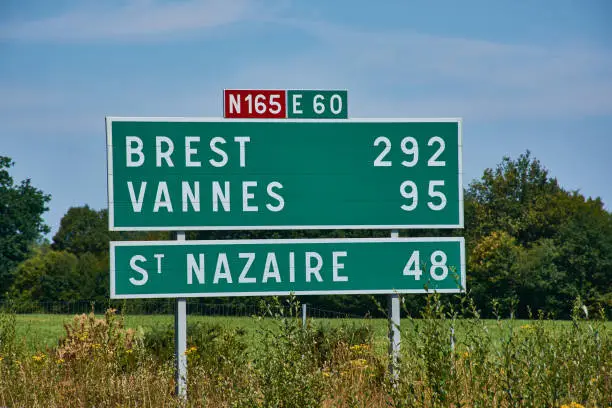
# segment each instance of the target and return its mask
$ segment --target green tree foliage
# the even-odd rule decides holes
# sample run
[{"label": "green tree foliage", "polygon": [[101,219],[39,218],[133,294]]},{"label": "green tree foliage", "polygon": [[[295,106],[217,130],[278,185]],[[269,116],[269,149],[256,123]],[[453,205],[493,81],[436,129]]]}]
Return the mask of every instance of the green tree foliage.
[{"label": "green tree foliage", "polygon": [[589,303],[602,303],[612,308],[612,214],[605,211],[603,204],[599,199],[590,199],[586,200],[580,195],[575,193],[569,196],[569,201],[573,204],[571,212],[566,221],[560,227],[554,241],[560,252],[554,261],[561,270],[566,271],[566,278],[561,289],[561,300],[565,303],[579,295]]},{"label": "green tree foliage", "polygon": [[50,230],[43,222],[42,214],[49,209],[45,206],[50,200],[50,196],[45,194],[40,190],[31,185],[29,178],[16,185],[8,170],[15,164],[8,157],[0,156],[0,299],[4,297],[6,292],[14,280],[15,276],[15,268],[30,255],[31,247],[42,235]]},{"label": "green tree foliage", "polygon": [[77,272],[80,277],[80,283],[78,291],[78,299],[83,299],[99,301],[103,302],[109,298],[109,287],[110,283],[109,268],[109,253],[107,252],[96,254],[89,252],[78,254]]},{"label": "green tree foliage", "polygon": [[587,199],[579,193],[565,191],[540,163],[527,152],[515,160],[505,157],[495,170],[487,169],[480,180],[473,181],[466,192],[466,235],[468,246],[468,283],[481,310],[490,310],[490,302],[495,299],[525,317],[528,308],[545,310],[559,316],[569,316],[571,301],[577,296],[610,306],[612,296],[609,286],[612,276],[612,215],[606,211],[600,199]]},{"label": "green tree foliage", "polygon": [[59,229],[53,238],[51,249],[56,252],[64,252],[76,256],[76,272],[79,277],[79,284],[74,299],[82,299],[103,301],[109,298],[109,242],[115,240],[148,240],[169,239],[170,235],[166,232],[111,232],[108,228],[108,209],[94,210],[87,205],[70,208],[61,220]]},{"label": "green tree foliage", "polygon": [[86,205],[82,207],[72,207],[68,211],[62,218],[60,224],[60,228],[53,238],[52,249],[61,251],[64,250],[76,254],[90,253],[97,254],[108,251],[110,241],[112,236],[108,229],[108,211],[104,209],[97,212]]},{"label": "green tree foliage", "polygon": [[95,210],[86,205],[78,207],[71,207],[63,217],[60,222],[60,228],[53,238],[52,249],[61,251],[64,250],[77,255],[88,253],[98,256],[108,254],[110,241],[119,240],[150,240],[171,239],[170,232],[164,232],[149,231],[145,232],[117,232],[109,231],[108,224],[108,209]]},{"label": "green tree foliage", "polygon": [[[581,194],[564,190],[541,163],[527,151],[516,159],[505,157],[495,169],[486,169],[481,178],[473,181],[465,192],[465,230],[416,230],[400,231],[402,236],[466,236],[467,249],[467,284],[480,310],[490,316],[492,300],[498,300],[505,313],[511,310],[518,316],[526,317],[530,308],[534,311],[541,309],[560,317],[569,317],[572,300],[579,296],[590,304],[599,303],[610,308],[612,304],[612,215],[599,199],[587,199]],[[105,209],[97,211],[85,205],[68,209],[50,248],[41,246],[31,259],[21,264],[11,294],[21,300],[80,299],[107,300],[109,287],[109,242],[113,240],[154,240],[175,238],[168,232],[108,232],[108,213]],[[281,230],[277,231],[192,231],[187,234],[187,239],[351,238],[389,237],[389,230]],[[20,217],[39,220],[48,198],[25,182],[12,188],[33,202],[13,200],[11,213],[0,205],[0,228],[6,231],[7,220],[12,220],[14,231],[23,231]],[[312,307],[353,314],[379,314],[378,304],[385,304],[384,296],[308,296],[300,299]],[[6,254],[14,256],[13,266],[25,258],[32,243],[46,227],[30,222],[29,238],[17,245],[14,236],[0,234],[0,277],[6,276]],[[205,298],[205,302],[255,305],[259,298]],[[423,295],[406,296],[405,304],[410,312],[417,314],[424,306]],[[6,186],[13,186],[8,172],[4,169],[0,174],[0,194],[9,194]],[[9,167],[10,161],[4,160],[2,166]],[[21,250],[7,250],[12,245]]]},{"label": "green tree foliage", "polygon": [[18,266],[15,280],[11,288],[10,297],[15,300],[23,302],[33,300],[41,301],[64,300],[78,299],[81,277],[78,273],[78,257],[66,251],[53,251],[46,244],[35,251],[33,256]]},{"label": "green tree foliage", "polygon": [[550,200],[562,191],[558,184],[556,179],[549,177],[548,172],[537,159],[532,159],[529,150],[515,161],[506,156],[495,169],[486,169],[481,179],[471,183],[466,193],[466,199],[469,203],[466,207],[466,219],[469,223],[467,232],[473,237],[480,238],[488,235],[495,231],[507,231],[511,236],[515,237],[520,245],[528,244],[540,238],[553,236],[558,225],[562,220],[562,211],[558,211],[558,206],[551,206]]}]

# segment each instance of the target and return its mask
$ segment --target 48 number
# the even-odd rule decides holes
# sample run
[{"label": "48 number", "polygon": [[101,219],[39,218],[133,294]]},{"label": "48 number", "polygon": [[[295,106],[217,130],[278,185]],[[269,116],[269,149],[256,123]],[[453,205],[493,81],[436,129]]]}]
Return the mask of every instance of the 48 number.
[{"label": "48 number", "polygon": [[[431,266],[429,268],[429,274],[434,280],[439,281],[443,280],[448,276],[447,255],[442,250],[436,250],[431,254],[430,259]],[[405,266],[403,272],[403,276],[413,276],[416,281],[420,280],[423,270],[421,269],[420,256],[420,251],[414,251]]]}]

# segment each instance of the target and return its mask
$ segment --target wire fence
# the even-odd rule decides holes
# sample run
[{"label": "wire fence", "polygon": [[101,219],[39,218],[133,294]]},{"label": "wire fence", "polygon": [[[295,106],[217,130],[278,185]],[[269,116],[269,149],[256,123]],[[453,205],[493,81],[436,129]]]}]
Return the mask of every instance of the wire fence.
[{"label": "wire fence", "polygon": [[[92,312],[100,314],[111,308],[128,315],[171,315],[175,313],[176,303],[175,299],[154,300],[140,299],[138,300],[112,301],[76,300],[64,301],[10,302],[0,301],[0,311],[7,310],[17,314],[86,314]],[[259,304],[223,303],[205,303],[197,299],[187,299],[187,313],[191,315],[212,316],[228,316],[244,317],[264,314],[264,310]],[[323,309],[306,305],[307,317],[319,319],[333,318],[348,319],[361,319],[369,317],[368,315],[361,315],[339,311]],[[290,306],[281,306],[285,311],[285,316],[290,314]],[[302,313],[300,309],[298,316]]]}]

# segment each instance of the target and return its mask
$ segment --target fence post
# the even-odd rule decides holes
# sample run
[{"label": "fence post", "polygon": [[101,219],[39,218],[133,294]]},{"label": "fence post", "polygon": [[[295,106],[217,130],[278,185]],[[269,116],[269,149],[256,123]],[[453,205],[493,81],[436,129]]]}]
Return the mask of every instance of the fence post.
[{"label": "fence post", "polygon": [[306,327],[307,313],[307,304],[303,303],[302,306],[302,327],[304,328]]},{"label": "fence post", "polygon": [[[187,329],[186,318],[186,298],[179,298],[176,300],[175,321],[175,360],[176,364],[175,371],[176,395],[181,399],[186,399],[187,393],[187,366],[186,345],[186,333]],[[176,237],[177,241],[185,241],[185,231],[176,232]]]}]

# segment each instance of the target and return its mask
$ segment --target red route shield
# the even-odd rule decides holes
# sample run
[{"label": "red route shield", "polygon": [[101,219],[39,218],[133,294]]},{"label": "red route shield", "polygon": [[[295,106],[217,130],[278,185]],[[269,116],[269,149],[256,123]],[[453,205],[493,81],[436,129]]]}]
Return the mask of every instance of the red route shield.
[{"label": "red route shield", "polygon": [[286,90],[226,90],[224,92],[224,118],[230,118],[253,119],[283,119],[287,117],[286,96]]}]

